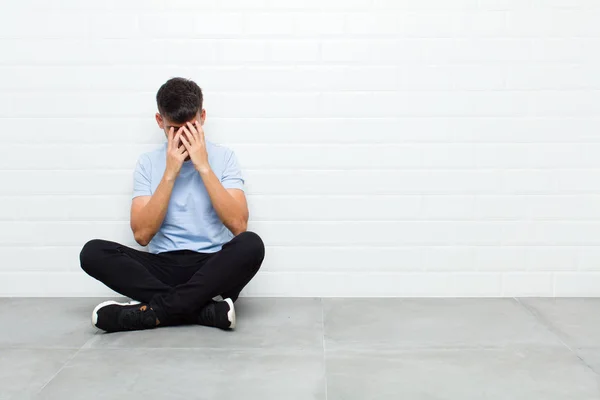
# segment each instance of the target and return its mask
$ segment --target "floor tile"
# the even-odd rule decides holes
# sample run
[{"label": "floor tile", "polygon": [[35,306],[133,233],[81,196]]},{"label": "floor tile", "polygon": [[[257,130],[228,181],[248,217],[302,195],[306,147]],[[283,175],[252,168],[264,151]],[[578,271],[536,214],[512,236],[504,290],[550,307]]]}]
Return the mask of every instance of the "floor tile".
[{"label": "floor tile", "polygon": [[79,348],[97,333],[90,323],[93,309],[100,299],[86,298],[10,298],[0,304],[0,326],[10,326],[10,329],[0,329],[0,348],[14,347],[25,348]]},{"label": "floor tile", "polygon": [[560,340],[514,300],[510,299],[324,299],[326,349],[343,349],[447,348],[498,347],[508,346],[547,345],[561,346]]},{"label": "floor tile", "polygon": [[29,398],[41,389],[60,369],[77,350],[73,349],[0,349],[0,400]]},{"label": "floor tile", "polygon": [[555,332],[563,339],[566,344],[575,348],[580,347],[600,347],[600,298],[560,298],[556,299],[520,299],[523,305],[530,309],[541,320],[545,323],[550,325]]},{"label": "floor tile", "polygon": [[89,348],[211,348],[250,349],[265,348],[274,349],[321,350],[323,343],[322,314],[322,304],[320,299],[304,298],[241,298],[235,303],[237,319],[237,328],[231,332],[200,326],[186,326],[168,327],[145,331],[100,334],[89,343]]},{"label": "floor tile", "polygon": [[241,351],[195,349],[84,349],[42,390],[39,398],[44,400],[85,399],[167,399],[254,400],[279,399],[294,400],[325,399],[324,361],[322,353],[276,352],[267,350]]},{"label": "floor tile", "polygon": [[401,353],[380,352],[376,354],[347,352],[327,354],[326,363],[329,400],[378,399],[493,400],[499,399],[522,400],[542,399],[547,400],[588,400],[600,398],[597,376],[572,353],[563,348],[550,347],[515,351],[506,349],[454,350],[413,350]]}]

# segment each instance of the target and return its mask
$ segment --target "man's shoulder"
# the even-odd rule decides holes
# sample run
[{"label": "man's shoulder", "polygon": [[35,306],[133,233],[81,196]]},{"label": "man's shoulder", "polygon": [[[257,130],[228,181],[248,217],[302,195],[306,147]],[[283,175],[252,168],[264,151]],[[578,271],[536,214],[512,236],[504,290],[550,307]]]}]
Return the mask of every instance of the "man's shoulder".
[{"label": "man's shoulder", "polygon": [[207,152],[209,153],[209,157],[217,162],[222,163],[226,163],[234,155],[234,151],[230,148],[226,146],[220,144],[216,144],[209,141],[206,141]]},{"label": "man's shoulder", "polygon": [[207,140],[206,142],[207,150],[215,154],[220,155],[228,155],[233,153],[233,150],[228,147],[221,144],[217,144],[209,141]]},{"label": "man's shoulder", "polygon": [[154,165],[152,164],[160,163],[165,161],[166,143],[154,149],[140,154],[138,159],[140,163]]}]

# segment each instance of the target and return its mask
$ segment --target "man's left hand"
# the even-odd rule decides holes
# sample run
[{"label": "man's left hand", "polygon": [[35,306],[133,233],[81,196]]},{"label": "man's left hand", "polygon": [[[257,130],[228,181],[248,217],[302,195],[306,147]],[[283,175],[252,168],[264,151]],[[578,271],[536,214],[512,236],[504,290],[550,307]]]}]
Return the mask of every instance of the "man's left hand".
[{"label": "man's left hand", "polygon": [[182,127],[185,134],[181,136],[181,140],[187,150],[195,168],[198,172],[203,173],[210,171],[210,166],[208,161],[208,157],[204,133],[202,126],[199,121],[194,121],[194,123],[188,122]]}]

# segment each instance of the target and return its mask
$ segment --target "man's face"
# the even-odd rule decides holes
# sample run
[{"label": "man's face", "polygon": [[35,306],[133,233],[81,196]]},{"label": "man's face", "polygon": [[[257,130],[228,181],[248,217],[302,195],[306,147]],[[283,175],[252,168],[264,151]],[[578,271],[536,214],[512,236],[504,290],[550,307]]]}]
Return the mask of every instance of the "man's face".
[{"label": "man's face", "polygon": [[[174,135],[178,132],[179,128],[187,124],[187,122],[193,123],[195,121],[199,121],[203,126],[206,115],[204,108],[201,112],[199,111],[196,116],[185,123],[178,123],[171,121],[167,118],[158,113],[156,115],[157,122],[160,128],[165,132],[165,135],[168,139],[168,133],[171,128],[173,129]],[[178,147],[183,145],[179,139]]]},{"label": "man's face", "polygon": [[[200,121],[201,125],[203,125],[206,117],[206,113],[204,109],[201,110],[203,111],[199,111],[195,117],[185,123],[177,123],[173,122],[164,117],[159,113],[156,114],[156,120],[159,126],[164,132],[166,137],[168,138],[168,133],[171,128],[174,132],[174,137],[181,126],[185,126],[187,122],[193,123],[195,121]],[[178,140],[177,147],[183,146],[182,140]],[[190,156],[188,155],[185,160],[186,161],[190,160]]]}]

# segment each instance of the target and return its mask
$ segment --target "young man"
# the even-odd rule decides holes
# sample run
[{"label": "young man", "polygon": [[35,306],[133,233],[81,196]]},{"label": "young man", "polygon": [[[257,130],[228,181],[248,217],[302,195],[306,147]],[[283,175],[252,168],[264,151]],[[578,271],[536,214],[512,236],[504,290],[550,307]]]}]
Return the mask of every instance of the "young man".
[{"label": "young man", "polygon": [[80,254],[81,267],[87,273],[117,292],[134,300],[128,303],[109,301],[100,304],[93,310],[92,321],[95,326],[107,332],[138,330],[178,324],[197,324],[227,329],[233,329],[236,322],[233,302],[238,298],[240,292],[258,271],[264,257],[264,244],[258,235],[247,231],[248,209],[243,189],[244,181],[234,153],[227,148],[215,145],[205,140],[203,126],[206,118],[201,90],[195,82],[181,78],[173,78],[166,82],[157,93],[158,112],[156,118],[158,125],[166,133],[167,142],[157,150],[144,154],[139,158],[134,174],[134,185],[131,209],[131,226],[136,242],[143,246],[148,245],[149,252],[142,252],[111,241],[95,239],[85,244]]}]

